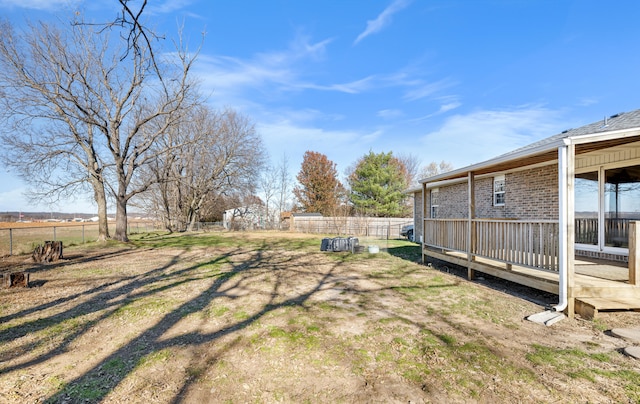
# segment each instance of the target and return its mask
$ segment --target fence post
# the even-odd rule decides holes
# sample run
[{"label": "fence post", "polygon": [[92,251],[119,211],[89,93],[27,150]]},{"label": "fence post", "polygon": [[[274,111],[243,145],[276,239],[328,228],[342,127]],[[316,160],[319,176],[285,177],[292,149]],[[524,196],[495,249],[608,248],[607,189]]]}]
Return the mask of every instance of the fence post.
[{"label": "fence post", "polygon": [[56,241],[56,226],[53,226],[53,241]]},{"label": "fence post", "polygon": [[9,250],[10,248],[10,254],[8,255],[13,255],[12,252],[12,246],[13,242],[12,237],[12,230],[13,229],[9,228],[9,236],[10,246]]},{"label": "fence post", "polygon": [[85,226],[83,223],[82,228],[82,242],[84,245],[85,241]]}]

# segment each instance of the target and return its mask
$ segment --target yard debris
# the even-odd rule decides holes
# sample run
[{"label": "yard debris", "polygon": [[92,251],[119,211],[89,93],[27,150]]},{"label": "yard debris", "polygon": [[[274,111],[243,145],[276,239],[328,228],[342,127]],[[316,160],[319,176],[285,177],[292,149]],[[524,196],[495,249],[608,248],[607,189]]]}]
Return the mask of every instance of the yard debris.
[{"label": "yard debris", "polygon": [[8,273],[0,274],[0,278],[2,279],[1,285],[5,288],[18,287],[29,287],[29,273],[23,272],[14,272],[12,273]]},{"label": "yard debris", "polygon": [[40,263],[47,262],[54,262],[58,260],[63,258],[63,246],[62,241],[45,241],[45,244],[36,246],[32,255],[33,260]]},{"label": "yard debris", "polygon": [[321,244],[320,251],[328,251],[339,252],[350,251],[353,253],[363,251],[360,247],[358,238],[352,237],[345,238],[341,237],[337,237],[333,238],[323,238]]}]

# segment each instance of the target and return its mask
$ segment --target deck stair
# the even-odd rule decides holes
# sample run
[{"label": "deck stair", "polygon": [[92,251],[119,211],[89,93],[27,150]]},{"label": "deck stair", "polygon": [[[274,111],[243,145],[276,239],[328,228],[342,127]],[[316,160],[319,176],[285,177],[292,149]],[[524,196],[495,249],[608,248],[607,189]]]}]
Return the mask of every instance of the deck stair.
[{"label": "deck stair", "polygon": [[592,319],[596,318],[598,313],[604,311],[640,311],[640,299],[636,298],[576,298],[575,307],[575,312],[585,319]]}]

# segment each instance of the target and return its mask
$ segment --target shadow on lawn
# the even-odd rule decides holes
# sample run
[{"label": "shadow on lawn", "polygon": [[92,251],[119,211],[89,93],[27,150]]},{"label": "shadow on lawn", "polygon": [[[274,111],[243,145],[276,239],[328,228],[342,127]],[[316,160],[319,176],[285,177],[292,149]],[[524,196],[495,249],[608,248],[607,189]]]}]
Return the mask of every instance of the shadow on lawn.
[{"label": "shadow on lawn", "polygon": [[[545,307],[549,305],[557,303],[558,299],[557,295],[539,290],[486,274],[477,272],[476,277],[472,282],[481,284],[494,290],[498,291],[541,305]],[[407,242],[407,245],[402,245],[388,248],[389,254],[416,263],[422,263],[421,245]],[[467,280],[467,268],[433,258],[429,258],[426,263],[433,269],[451,274],[463,279]]]},{"label": "shadow on lawn", "polygon": [[415,243],[405,242],[407,243],[402,245],[396,246],[391,246],[387,248],[389,254],[411,262],[420,263],[422,259],[422,253],[421,255],[420,245]]},{"label": "shadow on lawn", "polygon": [[[215,341],[225,336],[246,328],[269,312],[285,306],[300,306],[332,280],[333,272],[341,263],[334,263],[330,270],[317,274],[317,282],[304,292],[283,300],[279,288],[291,271],[279,271],[287,268],[291,260],[309,256],[309,252],[301,251],[292,258],[273,257],[265,259],[265,252],[274,246],[263,244],[251,249],[239,247],[231,249],[206,261],[181,269],[175,268],[180,262],[182,254],[175,255],[164,265],[140,274],[111,281],[94,288],[0,318],[4,322],[70,302],[81,297],[89,297],[68,310],[29,321],[0,331],[0,343],[18,339],[32,333],[45,332],[56,329],[61,333],[68,332],[61,342],[29,360],[9,366],[0,367],[0,375],[24,370],[72,350],[73,342],[88,333],[102,321],[111,317],[130,303],[191,282],[211,281],[211,285],[190,300],[186,301],[167,313],[154,325],[131,339],[79,377],[64,384],[60,391],[47,398],[46,402],[100,402],[117,386],[149,355],[171,347],[198,346]],[[247,284],[252,278],[261,276],[266,270],[275,275],[268,302],[261,309],[248,317],[213,332],[204,332],[196,330],[170,338],[163,338],[167,332],[185,317],[204,310],[215,300],[221,298],[236,299],[238,291],[249,289]],[[44,335],[35,345],[31,343],[20,346],[2,357],[3,362],[18,359],[25,352],[32,352],[49,344]],[[231,265],[230,270],[215,273],[202,271],[201,267],[222,264]],[[178,403],[182,395],[187,392],[193,380],[185,376],[185,381],[174,399]],[[81,323],[68,329],[64,326],[74,322]],[[88,321],[81,320],[87,317],[93,317]],[[304,249],[303,243],[297,247]]]},{"label": "shadow on lawn", "polygon": [[[26,352],[37,350],[46,351],[26,361],[0,368],[0,374],[24,371],[33,366],[69,352],[76,340],[90,335],[101,322],[110,319],[131,304],[186,285],[204,286],[194,297],[163,313],[157,322],[140,332],[96,363],[83,374],[61,386],[60,391],[46,398],[46,402],[101,402],[148,358],[166,349],[189,347],[192,351],[189,361],[192,369],[211,368],[241,341],[240,336],[212,349],[211,343],[244,330],[269,313],[282,307],[295,306],[307,308],[311,305],[310,299],[320,291],[334,291],[361,296],[388,291],[410,297],[427,289],[438,291],[458,287],[458,283],[446,280],[427,285],[394,285],[390,278],[401,280],[424,268],[412,265],[392,271],[341,274],[345,261],[328,259],[316,251],[316,241],[285,241],[276,239],[250,245],[241,239],[236,247],[226,246],[208,259],[183,267],[191,258],[186,253],[195,241],[190,239],[182,252],[170,257],[165,264],[142,273],[111,281],[78,294],[66,297],[0,318],[0,321],[6,321],[85,298],[68,310],[46,316],[0,331],[0,343],[24,337],[29,333],[37,333],[59,328],[66,336],[54,346],[49,348],[50,342],[44,334],[35,346],[25,344],[4,355],[2,361],[17,360]],[[170,333],[180,321],[193,314],[206,311],[216,300],[236,300],[253,293],[260,293],[260,305],[243,318],[236,318],[224,326],[208,332],[196,327],[181,334]],[[424,323],[419,323],[391,307],[379,306],[378,299],[368,298],[374,311],[385,314],[389,319],[399,319],[403,323],[411,323],[446,342],[451,338],[429,329],[429,322],[435,318],[456,328],[453,320],[435,313],[426,318]],[[183,401],[199,378],[186,371],[171,400],[176,403]],[[411,261],[421,257],[419,245],[401,245],[389,249],[389,254]],[[297,275],[305,276],[306,283],[300,282],[291,288],[292,279],[297,283]],[[366,278],[368,288],[359,288],[357,280]],[[458,344],[451,344],[451,355],[457,355]],[[212,271],[205,268],[223,266],[220,271]],[[74,328],[65,328],[66,324],[77,322]],[[96,333],[96,344],[104,344]],[[256,291],[257,284],[268,287]],[[281,248],[288,251],[288,255],[280,254]],[[169,241],[153,240],[162,244]]]}]

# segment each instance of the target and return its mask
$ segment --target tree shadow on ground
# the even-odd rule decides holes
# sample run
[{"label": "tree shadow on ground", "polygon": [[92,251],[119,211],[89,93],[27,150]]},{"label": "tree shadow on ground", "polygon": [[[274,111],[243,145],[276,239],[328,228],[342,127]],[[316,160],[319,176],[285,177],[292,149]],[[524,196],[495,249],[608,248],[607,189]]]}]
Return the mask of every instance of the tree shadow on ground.
[{"label": "tree shadow on ground", "polygon": [[[133,371],[148,356],[168,348],[190,346],[198,347],[237,332],[254,323],[268,313],[286,306],[303,306],[307,300],[331,281],[333,270],[342,263],[334,263],[333,269],[317,274],[317,282],[311,288],[286,298],[279,291],[280,286],[291,274],[280,270],[286,268],[292,258],[280,257],[265,258],[265,253],[274,247],[264,244],[249,251],[245,248],[235,248],[211,258],[180,269],[178,265],[182,258],[179,253],[161,266],[138,275],[125,277],[0,318],[4,322],[78,301],[73,307],[0,330],[0,341],[5,343],[33,334],[43,333],[52,328],[64,329],[64,325],[73,322],[80,322],[82,318],[92,318],[66,332],[63,338],[53,346],[42,341],[19,346],[10,353],[3,355],[2,363],[14,359],[19,363],[0,368],[0,373],[23,371],[69,351],[77,339],[88,334],[93,327],[114,316],[133,302],[185,284],[207,282],[211,284],[193,298],[186,301],[164,314],[158,322],[129,340],[80,376],[64,384],[60,391],[46,399],[47,402],[100,402]],[[236,321],[213,332],[204,332],[197,330],[166,338],[167,332],[184,318],[204,310],[217,299],[236,299],[238,294],[247,293],[250,288],[251,279],[262,275],[265,270],[275,275],[268,300],[261,309],[244,319]],[[19,360],[22,353],[36,350],[43,352],[23,361]],[[229,269],[215,272],[200,270],[215,265],[226,265]],[[191,381],[187,379],[176,396],[176,402],[188,389]],[[308,252],[300,251],[297,257],[308,257]]]},{"label": "tree shadow on ground", "polygon": [[388,253],[392,255],[400,258],[406,260],[417,263],[421,262],[422,258],[420,247],[420,245],[416,244],[409,244],[411,245],[393,246],[387,248]]},{"label": "tree shadow on ground", "polygon": [[[467,268],[463,267],[444,261],[432,258],[428,258],[424,265],[427,265],[439,271],[451,274],[470,282],[478,283],[495,290],[547,307],[558,302],[558,296],[554,294],[539,290],[487,274],[476,272],[476,276],[474,280],[470,281],[467,278]],[[388,248],[388,253],[399,258],[416,263],[422,263],[421,245],[417,244],[412,244]]]},{"label": "tree shadow on ground", "polygon": [[554,294],[536,289],[477,271],[473,280],[468,280],[468,269],[464,267],[444,261],[432,258],[428,258],[425,264],[438,271],[450,274],[465,280],[467,282],[477,283],[494,290],[546,307],[558,303],[558,296]]},{"label": "tree shadow on ground", "polygon": [[[83,319],[88,319],[67,332],[54,346],[43,339],[38,347],[24,344],[16,348],[16,353],[0,358],[0,373],[23,372],[36,365],[73,351],[75,341],[92,334],[102,321],[110,321],[136,302],[161,295],[168,291],[179,291],[182,286],[197,288],[192,298],[185,299],[160,314],[157,322],[144,326],[125,342],[116,346],[105,346],[106,355],[91,363],[90,368],[77,377],[62,384],[59,391],[45,398],[47,402],[101,402],[130,376],[135,374],[146,359],[171,349],[189,350],[189,364],[184,377],[174,389],[170,401],[177,403],[185,400],[198,382],[198,374],[222,360],[228,351],[239,349],[243,331],[278,309],[296,307],[306,311],[317,302],[314,298],[320,293],[332,292],[336,296],[353,296],[369,303],[357,311],[372,310],[390,319],[399,319],[404,324],[412,324],[447,343],[449,337],[429,324],[434,319],[449,324],[451,329],[461,328],[453,319],[435,312],[425,316],[412,316],[407,311],[385,306],[378,298],[388,293],[411,297],[428,289],[434,293],[458,287],[463,283],[444,277],[432,284],[413,285],[406,279],[428,268],[415,265],[402,265],[398,268],[375,268],[380,257],[370,257],[373,261],[362,261],[372,270],[341,273],[344,265],[349,265],[350,259],[327,258],[306,241],[289,243],[276,239],[249,246],[242,241],[239,246],[215,250],[213,254],[187,254],[188,247],[172,256],[168,254],[165,262],[140,273],[92,287],[80,294],[72,295],[19,312],[23,315],[43,313],[39,318],[11,327],[0,329],[0,342],[7,342],[34,333],[38,334]],[[260,294],[259,304],[246,309],[246,317],[232,317],[224,325],[212,327],[193,327],[176,332],[180,322],[194,315],[200,316],[210,308],[222,306],[228,301],[235,301],[251,294]],[[408,260],[420,254],[419,245],[390,248],[389,254]],[[31,349],[43,352],[20,362],[18,357]],[[291,285],[298,275],[305,275],[310,282]],[[47,315],[44,311],[57,306],[66,308]],[[358,279],[366,279],[368,287],[358,287]],[[464,332],[472,335],[476,332],[465,323]],[[1,363],[13,359],[14,364],[2,368]],[[438,270],[454,273],[451,269],[433,265]],[[450,347],[452,356],[457,353],[457,344]],[[7,321],[16,318],[14,314],[1,318]],[[281,254],[283,248],[289,248],[288,254]],[[108,343],[97,339],[95,344]],[[345,258],[354,258],[345,252]]]}]

